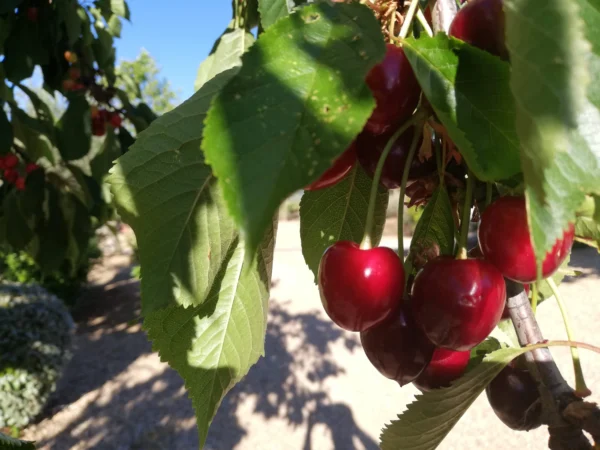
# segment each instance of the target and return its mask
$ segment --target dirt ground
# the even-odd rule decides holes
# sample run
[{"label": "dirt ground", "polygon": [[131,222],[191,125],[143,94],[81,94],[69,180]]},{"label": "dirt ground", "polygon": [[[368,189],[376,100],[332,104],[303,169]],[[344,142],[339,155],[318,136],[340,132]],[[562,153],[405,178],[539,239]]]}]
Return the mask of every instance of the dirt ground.
[{"label": "dirt ground", "polygon": [[[266,344],[266,354],[239,385],[227,395],[212,425],[206,448],[214,450],[376,450],[379,433],[383,425],[403,410],[417,392],[411,385],[403,388],[379,375],[363,354],[356,335],[340,330],[331,323],[322,311],[317,291],[301,254],[297,222],[282,222],[278,233]],[[38,441],[40,449],[71,450],[95,449],[118,450],[192,450],[198,448],[194,414],[180,377],[154,354],[139,325],[139,286],[129,275],[128,258],[116,256],[108,259],[92,273],[92,286],[75,318],[78,323],[74,356],[59,386],[47,418],[25,430],[25,438]],[[493,414],[484,396],[479,398],[439,448],[444,450],[463,449],[547,449],[547,434],[544,428],[524,434],[506,429]],[[600,345],[597,329],[600,316],[600,259],[594,249],[575,250],[571,263],[583,274],[560,285],[574,321],[577,339]],[[557,306],[550,300],[540,306],[538,317],[548,339],[563,339],[565,335]],[[582,359],[589,387],[600,389],[600,356],[584,352]],[[573,379],[568,349],[552,350],[567,379]],[[394,238],[387,238],[385,243],[394,246]]]}]

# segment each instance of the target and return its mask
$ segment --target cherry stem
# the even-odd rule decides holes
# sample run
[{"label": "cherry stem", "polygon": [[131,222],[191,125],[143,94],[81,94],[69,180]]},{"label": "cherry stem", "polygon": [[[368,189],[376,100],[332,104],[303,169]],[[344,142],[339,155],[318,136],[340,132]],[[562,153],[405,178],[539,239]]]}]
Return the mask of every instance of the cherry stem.
[{"label": "cherry stem", "polygon": [[[584,377],[578,350],[576,347],[571,347],[571,353],[575,376],[575,390],[577,395],[582,396],[586,396],[591,394],[591,392],[587,386]],[[552,292],[555,298],[560,310],[565,327],[568,340],[573,342],[573,334],[567,309],[562,297],[554,280],[551,277],[546,279],[546,281]]]},{"label": "cherry stem", "polygon": [[539,296],[539,290],[537,282],[535,282],[531,284],[532,295],[531,302],[531,308],[534,315],[536,312]]},{"label": "cherry stem", "polygon": [[413,160],[416,153],[418,141],[421,136],[423,123],[416,124],[416,129],[410,146],[405,165],[401,182],[399,197],[398,210],[398,253],[402,258],[404,254],[403,218],[404,216],[404,201],[408,179]]},{"label": "cherry stem", "polygon": [[[370,194],[366,220],[365,225],[365,234],[360,246],[361,249],[369,249],[372,247],[374,230],[373,231],[374,221],[374,215],[377,195],[379,187],[379,183],[385,162],[392,148],[394,143],[405,131],[416,123],[421,121],[424,113],[417,109],[417,112],[399,128],[389,139],[379,159],[374,174]],[[400,216],[400,211],[398,213]]]},{"label": "cherry stem", "polygon": [[461,224],[458,250],[457,253],[457,259],[467,259],[467,241],[470,224],[470,216],[473,198],[474,176],[469,168],[467,171],[467,183],[463,208],[461,220]]},{"label": "cherry stem", "polygon": [[406,38],[407,35],[418,8],[419,0],[412,0],[407,12],[404,18],[404,21],[400,30],[399,37],[402,38]]},{"label": "cherry stem", "polygon": [[416,15],[418,20],[420,24],[428,35],[429,37],[433,37],[433,32],[428,22],[421,9],[422,8],[418,8]]}]

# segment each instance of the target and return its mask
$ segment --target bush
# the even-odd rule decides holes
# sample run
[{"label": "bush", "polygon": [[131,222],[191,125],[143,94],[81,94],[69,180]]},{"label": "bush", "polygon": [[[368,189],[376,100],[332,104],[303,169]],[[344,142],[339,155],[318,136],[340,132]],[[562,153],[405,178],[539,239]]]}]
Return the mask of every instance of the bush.
[{"label": "bush", "polygon": [[14,426],[23,427],[42,411],[50,395],[55,389],[57,381],[70,355],[70,349],[73,327],[73,321],[63,302],[39,286],[23,286],[15,284],[1,284],[0,289],[0,428]]}]

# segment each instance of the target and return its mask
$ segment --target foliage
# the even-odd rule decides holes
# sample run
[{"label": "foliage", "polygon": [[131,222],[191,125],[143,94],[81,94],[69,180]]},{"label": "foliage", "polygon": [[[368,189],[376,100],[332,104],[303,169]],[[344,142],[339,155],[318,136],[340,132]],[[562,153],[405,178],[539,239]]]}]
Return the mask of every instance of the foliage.
[{"label": "foliage", "polygon": [[22,286],[14,284],[5,284],[0,287],[0,427],[13,426],[25,426],[41,411],[53,391],[69,356],[73,326],[72,318],[61,301],[38,286]]},{"label": "foliage", "polygon": [[35,450],[35,443],[33,442],[20,440],[4,434],[0,432],[0,450]]},{"label": "foliage", "polygon": [[177,100],[178,96],[176,92],[172,90],[170,83],[167,79],[159,77],[160,69],[154,59],[147,50],[143,49],[134,61],[121,61],[116,68],[116,72],[118,79],[117,86],[124,91],[129,99],[135,99],[134,104],[142,102],[148,105],[156,114],[161,115],[173,109]]}]

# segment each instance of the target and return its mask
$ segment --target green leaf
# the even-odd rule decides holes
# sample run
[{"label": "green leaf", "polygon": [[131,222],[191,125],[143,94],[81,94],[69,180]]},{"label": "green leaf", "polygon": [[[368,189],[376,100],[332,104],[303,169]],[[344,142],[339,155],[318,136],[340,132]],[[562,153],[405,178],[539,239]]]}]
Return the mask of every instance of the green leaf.
[{"label": "green leaf", "polygon": [[509,85],[510,73],[510,65],[496,57],[463,42],[440,33],[433,38],[423,37],[417,40],[410,38],[405,40],[403,46],[405,53],[426,96],[451,138],[460,150],[470,168],[478,178],[484,181],[494,181],[508,178],[520,172],[519,143],[515,123],[515,108]]},{"label": "green leaf", "polygon": [[121,149],[120,142],[115,133],[114,129],[108,127],[102,146],[99,152],[90,163],[90,165],[92,176],[95,180],[101,182],[108,173],[114,162],[122,154]]},{"label": "green leaf", "polygon": [[19,196],[17,192],[13,190],[4,200],[3,208],[6,219],[5,225],[6,227],[6,239],[10,246],[15,250],[23,250],[33,237],[33,233],[28,224],[28,218],[24,216],[19,205]]},{"label": "green leaf", "polygon": [[129,149],[135,142],[135,138],[123,127],[119,129],[118,139],[120,144],[120,148],[122,153],[126,153]]},{"label": "green leaf", "polygon": [[19,195],[19,204],[20,210],[25,217],[28,218],[29,225],[34,226],[37,219],[43,215],[43,205],[45,197],[45,175],[43,170],[37,170],[27,175],[26,182],[26,189]]},{"label": "green leaf", "polygon": [[219,39],[216,43],[210,55],[200,64],[194,86],[195,90],[199,89],[209,80],[222,71],[241,65],[241,56],[254,42],[254,38],[252,34],[242,29],[228,29]]},{"label": "green leaf", "polygon": [[63,2],[59,2],[57,5],[57,9],[59,6],[64,19],[64,23],[68,39],[69,46],[73,46],[79,38],[81,34],[82,24],[82,20],[80,14],[80,10],[83,9],[79,6],[74,8],[73,6]]},{"label": "green leaf", "polygon": [[11,437],[0,432],[0,450],[35,450],[35,442],[21,440],[16,438]]},{"label": "green leaf", "polygon": [[582,239],[586,243],[600,250],[600,224],[599,224],[591,218],[585,217],[578,217],[575,222],[575,236]]},{"label": "green leaf", "polygon": [[448,388],[437,389],[421,395],[416,395],[416,401],[408,405],[407,410],[383,429],[380,439],[381,450],[435,450],[438,446],[484,389],[507,364],[515,358],[528,350],[523,348],[506,348],[488,354],[481,363],[455,382]]},{"label": "green leaf", "polygon": [[453,253],[454,247],[455,224],[450,199],[445,185],[440,185],[434,192],[417,224],[411,241],[409,253],[414,257],[422,254],[433,247],[438,247],[440,252],[435,254],[448,255]]},{"label": "green leaf", "polygon": [[90,149],[91,135],[91,120],[90,109],[86,99],[82,96],[73,96],[70,101],[67,109],[61,118],[57,125],[57,134],[58,148],[63,159],[67,161],[78,159],[86,155]]},{"label": "green leaf", "polygon": [[130,11],[127,2],[124,0],[110,0],[110,7],[112,12],[117,15],[127,20],[130,20]]},{"label": "green leaf", "polygon": [[0,14],[2,14],[13,13],[16,8],[21,4],[23,0],[3,0],[0,4]]},{"label": "green leaf", "polygon": [[17,85],[29,98],[34,109],[35,109],[38,119],[47,122],[47,130],[50,131],[54,123],[54,117],[50,107],[39,95],[28,87],[22,84]]},{"label": "green leaf", "polygon": [[15,83],[19,82],[32,76],[39,50],[39,37],[37,29],[28,24],[24,18],[15,23],[9,35],[4,43],[4,57],[3,65],[7,79]]},{"label": "green leaf", "polygon": [[60,195],[56,189],[48,187],[47,192],[47,206],[48,216],[45,222],[36,230],[38,239],[37,252],[35,256],[35,260],[44,273],[49,273],[55,270],[59,269],[65,258],[69,242],[69,231],[60,204]]},{"label": "green leaf", "polygon": [[0,155],[5,154],[9,152],[13,142],[13,132],[12,127],[5,112],[3,108],[0,107]]},{"label": "green leaf", "polygon": [[227,220],[220,226],[221,218],[227,215],[225,206],[218,197],[214,197],[214,177],[205,162],[200,147],[204,119],[212,98],[234,75],[238,69],[231,69],[218,75],[184,103],[159,118],[146,130],[138,135],[136,142],[127,153],[119,159],[109,178],[119,213],[136,233],[143,275],[141,283],[142,309],[144,315],[176,303],[184,307],[199,305],[205,301],[217,275],[229,247],[237,235],[235,228]]},{"label": "green leaf", "polygon": [[91,233],[91,219],[87,208],[73,194],[66,194],[61,197],[61,206],[68,230],[69,241],[66,252],[65,257],[70,264],[71,275],[74,276],[79,268],[82,261],[86,257],[86,253]]},{"label": "green leaf", "polygon": [[107,22],[108,28],[108,32],[114,37],[121,37],[122,24],[118,16],[113,14]]},{"label": "green leaf", "polygon": [[356,3],[340,4],[319,3],[310,5],[279,21],[260,36],[257,42],[242,57],[243,65],[238,74],[220,93],[213,102],[207,118],[202,147],[215,174],[221,181],[229,212],[242,228],[250,255],[256,249],[278,206],[289,195],[319,177],[348,146],[362,128],[375,104],[365,81],[366,74],[383,56],[385,49],[379,24],[368,7]]},{"label": "green leaf", "polygon": [[261,19],[262,28],[267,29],[279,19],[288,15],[294,6],[294,0],[258,0],[258,6]]},{"label": "green leaf", "polygon": [[595,82],[600,76],[600,45],[598,39],[600,24],[600,7],[597,1],[579,0],[572,2],[549,1],[544,3],[544,14],[540,14],[532,0],[508,0],[504,3],[507,23],[507,43],[511,56],[512,67],[511,85],[516,101],[518,130],[522,146],[521,158],[525,181],[529,220],[534,247],[538,261],[542,260],[547,251],[562,234],[568,223],[575,221],[575,213],[587,194],[600,194],[600,145],[597,139],[597,131],[600,127],[600,90]]},{"label": "green leaf", "polygon": [[[365,233],[366,217],[372,180],[357,162],[349,174],[338,183],[328,188],[305,192],[300,203],[300,233],[302,245],[302,252],[306,263],[314,274],[316,280],[321,257],[326,249],[335,242],[342,240],[347,240],[360,243]],[[378,245],[385,223],[388,200],[388,191],[380,187],[376,200],[375,215],[375,233],[373,245]]]}]

